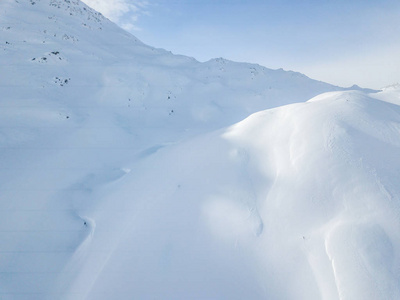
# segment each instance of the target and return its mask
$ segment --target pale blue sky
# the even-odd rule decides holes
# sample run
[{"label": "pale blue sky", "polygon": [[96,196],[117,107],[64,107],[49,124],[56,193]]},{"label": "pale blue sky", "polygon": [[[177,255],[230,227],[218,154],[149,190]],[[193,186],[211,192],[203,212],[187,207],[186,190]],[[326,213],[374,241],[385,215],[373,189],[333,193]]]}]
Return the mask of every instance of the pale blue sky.
[{"label": "pale blue sky", "polygon": [[231,60],[258,63],[270,68],[282,68],[301,72],[310,77],[343,86],[358,84],[365,87],[379,88],[400,81],[400,1],[388,0],[339,0],[333,1],[297,0],[266,1],[252,0],[201,0],[85,0],[85,2],[101,11],[113,20],[126,28],[146,44],[190,56],[202,61],[217,57],[223,57]]}]

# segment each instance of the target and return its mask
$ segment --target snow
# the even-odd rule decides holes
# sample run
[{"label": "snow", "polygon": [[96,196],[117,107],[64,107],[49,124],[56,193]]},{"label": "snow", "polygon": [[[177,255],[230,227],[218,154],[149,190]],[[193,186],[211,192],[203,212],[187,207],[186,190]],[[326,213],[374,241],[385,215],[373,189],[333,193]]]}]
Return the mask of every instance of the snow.
[{"label": "snow", "polygon": [[5,0],[0,3],[2,24],[0,30],[0,152],[0,299],[400,299],[400,207],[398,185],[400,178],[400,88],[395,85],[378,92],[356,88],[349,90],[313,80],[299,73],[268,69],[257,65],[233,62],[220,58],[204,63],[145,45],[78,0]]}]

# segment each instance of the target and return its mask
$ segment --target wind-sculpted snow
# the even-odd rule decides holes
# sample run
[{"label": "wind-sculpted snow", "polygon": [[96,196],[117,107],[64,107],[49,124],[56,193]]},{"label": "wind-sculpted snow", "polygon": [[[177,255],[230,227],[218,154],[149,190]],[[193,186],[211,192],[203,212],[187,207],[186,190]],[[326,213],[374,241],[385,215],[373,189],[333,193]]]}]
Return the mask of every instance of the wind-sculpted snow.
[{"label": "wind-sculpted snow", "polygon": [[377,100],[358,92],[341,92],[321,96],[311,101],[260,112],[231,127],[152,151],[149,155],[125,166],[130,172],[119,171],[122,177],[111,175],[107,185],[95,177],[85,187],[91,191],[97,183],[101,184],[92,207],[88,208],[88,194],[79,200],[76,209],[96,221],[95,231],[90,234],[90,243],[85,239],[66,267],[72,271],[63,275],[60,282],[72,284],[63,291],[73,300],[78,294],[87,299],[119,298],[204,299],[394,299],[399,298],[399,217],[400,207],[398,189],[400,162],[400,106]]},{"label": "wind-sculpted snow", "polygon": [[0,2],[0,209],[0,299],[400,299],[400,209],[398,185],[400,181],[400,91],[395,85],[373,95],[370,90],[350,91],[310,79],[299,73],[268,69],[261,66],[216,59],[204,63],[147,46],[77,0],[5,0]]}]

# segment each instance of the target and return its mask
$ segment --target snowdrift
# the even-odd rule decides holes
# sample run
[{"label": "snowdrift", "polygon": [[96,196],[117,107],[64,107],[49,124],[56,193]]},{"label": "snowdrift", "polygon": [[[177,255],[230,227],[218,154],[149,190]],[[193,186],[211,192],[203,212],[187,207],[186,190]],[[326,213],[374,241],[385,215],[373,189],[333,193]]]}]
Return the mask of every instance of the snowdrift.
[{"label": "snowdrift", "polygon": [[0,299],[400,299],[399,191],[400,173],[400,89],[394,86],[377,93],[367,90],[350,91],[310,79],[299,73],[268,69],[261,66],[218,59],[204,63],[147,46],[77,0],[5,0],[0,3],[1,24],[0,73]]},{"label": "snowdrift", "polygon": [[236,125],[171,146],[163,148],[124,168],[132,170],[117,179],[109,178],[95,197],[93,207],[89,208],[83,197],[78,209],[94,220],[84,245],[69,262],[68,269],[77,270],[63,278],[62,282],[74,282],[67,290],[72,293],[82,293],[89,299],[117,297],[182,299],[186,298],[217,299],[394,299],[399,298],[399,194],[400,106],[371,98],[359,92],[337,92],[319,96],[305,103],[290,105],[257,113]]}]

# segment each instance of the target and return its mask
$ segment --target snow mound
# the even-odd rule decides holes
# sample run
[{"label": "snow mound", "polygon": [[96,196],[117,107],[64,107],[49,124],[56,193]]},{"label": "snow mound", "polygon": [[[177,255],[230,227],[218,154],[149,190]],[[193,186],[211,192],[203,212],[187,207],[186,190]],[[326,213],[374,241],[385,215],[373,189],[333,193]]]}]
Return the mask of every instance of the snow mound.
[{"label": "snow mound", "polygon": [[[374,99],[360,93],[344,92],[340,96],[332,95],[324,100],[290,105],[257,113],[233,126],[180,143],[158,149],[141,161],[128,165],[131,172],[116,180],[112,178],[97,196],[97,203],[84,213],[97,222],[96,230],[85,250],[86,260],[71,258],[69,268],[77,271],[62,278],[61,282],[72,282],[68,295],[85,295],[86,299],[106,299],[114,295],[119,297],[185,299],[194,295],[202,299],[216,298],[244,299],[396,299],[400,296],[399,281],[400,246],[399,231],[400,196],[397,187],[400,177],[400,161],[398,156],[400,145],[400,106]],[[80,205],[87,207],[83,200]]]}]

